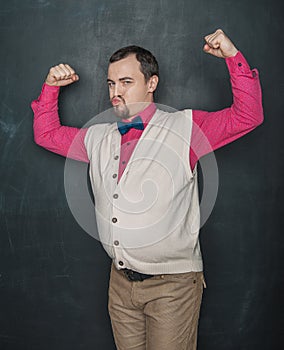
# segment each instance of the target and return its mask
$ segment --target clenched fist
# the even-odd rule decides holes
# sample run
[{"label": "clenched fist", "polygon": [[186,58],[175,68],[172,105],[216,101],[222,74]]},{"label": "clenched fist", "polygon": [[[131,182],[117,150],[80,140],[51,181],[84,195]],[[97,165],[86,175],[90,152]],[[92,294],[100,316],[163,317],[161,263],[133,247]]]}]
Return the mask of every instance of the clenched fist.
[{"label": "clenched fist", "polygon": [[79,76],[78,76],[73,68],[72,68],[67,64],[60,64],[58,65],[50,68],[50,69],[45,82],[47,85],[54,86],[65,86],[79,80]]},{"label": "clenched fist", "polygon": [[204,51],[217,57],[224,58],[235,56],[238,51],[237,49],[231,41],[220,28],[213,33],[208,35],[204,38],[206,43],[203,48]]}]

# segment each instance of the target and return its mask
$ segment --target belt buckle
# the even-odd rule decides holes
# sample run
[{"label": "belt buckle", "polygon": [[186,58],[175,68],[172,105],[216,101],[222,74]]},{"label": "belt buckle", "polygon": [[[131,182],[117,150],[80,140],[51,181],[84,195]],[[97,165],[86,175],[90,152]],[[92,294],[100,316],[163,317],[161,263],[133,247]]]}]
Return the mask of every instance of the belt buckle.
[{"label": "belt buckle", "polygon": [[134,275],[134,271],[126,269],[122,272],[124,272],[124,274],[129,281],[135,281],[135,277],[132,275]]}]

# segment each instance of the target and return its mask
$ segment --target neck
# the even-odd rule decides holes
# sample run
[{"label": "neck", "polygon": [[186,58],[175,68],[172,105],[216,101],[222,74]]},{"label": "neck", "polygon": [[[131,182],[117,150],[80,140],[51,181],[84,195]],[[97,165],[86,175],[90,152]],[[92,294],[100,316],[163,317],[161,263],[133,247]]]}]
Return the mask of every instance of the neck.
[{"label": "neck", "polygon": [[156,104],[155,106],[154,102],[150,102],[146,104],[144,109],[142,109],[134,115],[133,115],[128,118],[121,119],[123,120],[121,121],[128,122],[132,121],[135,117],[139,115],[142,118],[143,122],[147,122],[150,116],[151,117],[153,115],[156,109]]}]

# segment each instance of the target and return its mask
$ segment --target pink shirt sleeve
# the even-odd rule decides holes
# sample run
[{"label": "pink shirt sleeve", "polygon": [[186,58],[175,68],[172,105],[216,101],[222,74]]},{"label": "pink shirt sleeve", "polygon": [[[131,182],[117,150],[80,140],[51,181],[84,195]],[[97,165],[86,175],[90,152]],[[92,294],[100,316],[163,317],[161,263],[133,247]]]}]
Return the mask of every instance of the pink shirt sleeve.
[{"label": "pink shirt sleeve", "polygon": [[[235,57],[227,58],[226,61],[231,79],[233,98],[233,103],[231,107],[215,112],[210,112],[198,110],[193,110],[193,124],[190,154],[190,163],[192,170],[197,162],[202,156],[215,150],[239,138],[249,132],[262,123],[263,119],[262,98],[258,70],[251,70],[247,62],[239,51]],[[34,112],[34,137],[37,144],[55,153],[85,162],[89,162],[84,142],[87,129],[80,129],[61,125],[58,114],[58,103],[59,87],[54,87],[44,84],[40,95],[38,99],[32,102],[32,108]]]},{"label": "pink shirt sleeve", "polygon": [[233,104],[228,108],[214,112],[209,112],[198,110],[193,110],[193,124],[190,157],[191,168],[193,169],[196,163],[202,156],[215,150],[243,136],[251,131],[263,122],[263,118],[262,95],[258,71],[255,69],[251,70],[246,60],[240,51],[235,56],[225,59],[230,74],[233,97]]},{"label": "pink shirt sleeve", "polygon": [[34,112],[34,139],[37,144],[51,151],[60,155],[81,161],[88,162],[89,161],[84,143],[84,140],[87,129],[81,129],[73,127],[63,126],[61,125],[58,113],[58,103],[59,87],[55,87],[44,84],[40,95],[38,99],[32,102],[31,106]]}]

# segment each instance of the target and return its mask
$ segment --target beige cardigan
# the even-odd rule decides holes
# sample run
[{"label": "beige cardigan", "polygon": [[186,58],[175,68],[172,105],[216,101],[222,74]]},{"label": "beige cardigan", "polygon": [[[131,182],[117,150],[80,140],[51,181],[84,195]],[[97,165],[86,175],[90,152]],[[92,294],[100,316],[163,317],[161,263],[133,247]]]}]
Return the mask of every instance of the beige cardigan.
[{"label": "beige cardigan", "polygon": [[118,173],[121,137],[116,124],[97,124],[90,127],[85,138],[85,144],[90,162],[90,177],[95,199],[96,215],[100,239],[105,249],[114,262],[118,269],[127,268],[143,273],[154,274],[177,273],[193,271],[201,271],[203,267],[198,237],[200,220],[197,175],[196,169],[192,172],[189,163],[189,154],[192,124],[192,110],[187,110],[171,113],[157,110],[141,136],[125,170],[119,182],[114,174]]}]

